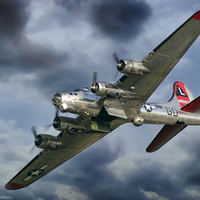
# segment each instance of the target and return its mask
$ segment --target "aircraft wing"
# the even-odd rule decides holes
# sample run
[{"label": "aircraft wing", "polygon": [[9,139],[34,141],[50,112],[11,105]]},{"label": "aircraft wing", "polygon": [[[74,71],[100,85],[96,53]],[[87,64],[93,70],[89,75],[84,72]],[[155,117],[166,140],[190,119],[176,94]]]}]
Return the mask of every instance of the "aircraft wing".
[{"label": "aircraft wing", "polygon": [[160,84],[177,63],[184,54],[200,34],[200,11],[191,17],[182,25],[168,37],[142,60],[141,62],[143,66],[149,69],[151,72],[140,76],[129,75],[129,76],[124,75],[116,84],[119,88],[134,93],[134,99],[126,102],[123,108],[128,116],[133,110],[129,108],[136,108],[138,111],[141,107]]},{"label": "aircraft wing", "polygon": [[15,190],[23,188],[29,185],[37,180],[54,169],[80,152],[86,148],[106,135],[107,133],[100,132],[92,133],[78,133],[74,135],[71,135],[66,132],[62,132],[62,137],[60,140],[62,143],[66,145],[66,147],[61,149],[55,150],[44,150],[42,151],[34,158],[11,180],[5,185],[6,189],[11,190]]}]

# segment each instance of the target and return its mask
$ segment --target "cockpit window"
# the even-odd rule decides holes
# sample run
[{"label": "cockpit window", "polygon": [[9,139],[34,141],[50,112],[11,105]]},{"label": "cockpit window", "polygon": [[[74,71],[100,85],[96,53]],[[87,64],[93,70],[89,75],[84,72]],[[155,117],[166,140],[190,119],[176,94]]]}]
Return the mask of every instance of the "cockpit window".
[{"label": "cockpit window", "polygon": [[77,95],[77,93],[74,93],[74,95]]},{"label": "cockpit window", "polygon": [[87,87],[85,87],[83,88],[82,89],[83,92],[88,92],[89,90],[89,88]]},{"label": "cockpit window", "polygon": [[81,89],[77,89],[73,91],[75,92],[79,92],[80,91],[85,92],[89,92],[89,88],[87,87],[85,87]]},{"label": "cockpit window", "polygon": [[72,95],[74,94],[70,93],[68,94]]}]

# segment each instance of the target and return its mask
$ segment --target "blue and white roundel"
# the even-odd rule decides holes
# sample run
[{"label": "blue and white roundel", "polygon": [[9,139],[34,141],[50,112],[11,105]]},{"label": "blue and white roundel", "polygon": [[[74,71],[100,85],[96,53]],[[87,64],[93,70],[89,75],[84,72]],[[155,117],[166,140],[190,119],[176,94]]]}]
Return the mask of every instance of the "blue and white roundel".
[{"label": "blue and white roundel", "polygon": [[152,112],[153,108],[150,106],[152,105],[146,104],[145,103],[144,107],[147,112]]}]

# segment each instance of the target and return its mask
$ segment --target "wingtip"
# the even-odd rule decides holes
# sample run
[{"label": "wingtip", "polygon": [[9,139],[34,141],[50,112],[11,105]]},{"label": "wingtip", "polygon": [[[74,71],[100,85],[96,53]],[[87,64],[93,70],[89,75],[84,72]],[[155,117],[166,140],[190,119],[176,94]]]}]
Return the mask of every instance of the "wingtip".
[{"label": "wingtip", "polygon": [[5,188],[8,190],[16,190],[21,189],[25,187],[24,185],[10,182],[7,184],[6,184]]},{"label": "wingtip", "polygon": [[156,151],[158,149],[151,148],[147,148],[146,151],[148,153],[152,153]]},{"label": "wingtip", "polygon": [[195,13],[192,18],[196,20],[200,20],[200,11],[199,11]]}]

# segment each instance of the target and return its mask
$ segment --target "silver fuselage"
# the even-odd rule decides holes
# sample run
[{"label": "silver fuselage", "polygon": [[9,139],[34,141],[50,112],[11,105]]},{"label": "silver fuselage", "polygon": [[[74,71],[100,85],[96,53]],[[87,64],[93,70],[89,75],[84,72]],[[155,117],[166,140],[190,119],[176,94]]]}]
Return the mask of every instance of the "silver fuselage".
[{"label": "silver fuselage", "polygon": [[[172,125],[176,124],[195,125],[200,125],[200,115],[198,114],[185,112],[179,109],[173,107],[166,103],[166,104],[145,103],[138,112],[134,112],[131,116],[122,115],[123,120],[127,119],[127,122],[134,121],[135,118],[140,117],[144,120],[141,124],[145,123],[152,124],[165,124]],[[55,106],[63,113],[67,112],[77,114],[82,116],[97,117],[101,111],[103,107],[107,108],[106,101],[101,101],[99,97],[93,94],[88,91],[81,90],[77,90],[70,93],[64,92],[58,93],[53,97],[52,101]],[[107,110],[112,110],[116,111],[108,114],[120,118],[120,114],[111,114],[114,113],[120,113],[121,110],[113,104],[111,104]]]}]

